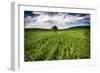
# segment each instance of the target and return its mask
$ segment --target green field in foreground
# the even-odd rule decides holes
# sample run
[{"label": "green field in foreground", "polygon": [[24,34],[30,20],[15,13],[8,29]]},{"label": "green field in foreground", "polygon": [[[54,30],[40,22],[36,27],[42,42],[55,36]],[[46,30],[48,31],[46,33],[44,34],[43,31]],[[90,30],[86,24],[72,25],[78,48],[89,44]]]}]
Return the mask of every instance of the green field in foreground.
[{"label": "green field in foreground", "polygon": [[72,28],[60,30],[56,30],[44,29],[26,29],[25,27],[24,34],[25,32],[24,37],[24,60],[27,61],[36,61],[53,60],[59,60],[76,59],[89,59],[90,57],[90,27],[74,27]]}]

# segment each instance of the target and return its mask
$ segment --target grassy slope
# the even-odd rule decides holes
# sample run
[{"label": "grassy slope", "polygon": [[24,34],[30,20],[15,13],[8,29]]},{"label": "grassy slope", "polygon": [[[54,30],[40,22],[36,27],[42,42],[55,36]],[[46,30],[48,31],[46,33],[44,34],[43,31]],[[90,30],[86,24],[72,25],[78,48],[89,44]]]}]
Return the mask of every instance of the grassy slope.
[{"label": "grassy slope", "polygon": [[55,30],[38,29],[25,29],[25,42],[24,40],[25,44],[24,46],[25,48],[25,54],[24,52],[25,57],[25,61],[35,61],[50,60],[55,60],[70,59],[85,59],[90,58],[90,31],[89,27],[76,27],[74,28],[66,29],[62,30],[58,30],[54,31]]}]

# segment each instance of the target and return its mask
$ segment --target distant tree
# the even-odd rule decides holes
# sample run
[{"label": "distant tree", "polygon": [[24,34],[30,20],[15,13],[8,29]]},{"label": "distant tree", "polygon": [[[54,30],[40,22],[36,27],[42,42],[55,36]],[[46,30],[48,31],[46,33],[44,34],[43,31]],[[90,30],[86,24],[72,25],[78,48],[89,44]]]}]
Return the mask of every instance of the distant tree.
[{"label": "distant tree", "polygon": [[57,30],[59,28],[56,26],[54,26],[50,29]]}]

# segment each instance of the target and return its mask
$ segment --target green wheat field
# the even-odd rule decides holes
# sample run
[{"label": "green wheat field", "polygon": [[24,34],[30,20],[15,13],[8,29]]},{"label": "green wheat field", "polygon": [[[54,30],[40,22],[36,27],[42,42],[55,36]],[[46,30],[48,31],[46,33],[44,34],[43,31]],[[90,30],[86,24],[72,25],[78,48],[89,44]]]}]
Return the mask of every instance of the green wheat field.
[{"label": "green wheat field", "polygon": [[53,29],[31,29],[25,28],[24,31],[24,59],[26,62],[33,61],[41,61],[58,60],[70,60],[75,59],[73,60],[78,59],[89,59],[90,57],[90,27],[86,26],[79,26],[81,27],[76,27],[65,29],[51,30]]}]

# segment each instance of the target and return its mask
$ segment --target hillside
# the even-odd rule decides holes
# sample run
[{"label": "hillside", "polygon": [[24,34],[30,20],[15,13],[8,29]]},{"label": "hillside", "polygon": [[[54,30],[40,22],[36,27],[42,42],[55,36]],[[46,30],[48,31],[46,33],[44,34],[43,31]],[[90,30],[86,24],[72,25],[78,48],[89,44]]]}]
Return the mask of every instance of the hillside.
[{"label": "hillside", "polygon": [[24,57],[25,61],[37,61],[52,60],[60,60],[67,59],[65,60],[70,59],[89,59],[90,57],[90,27],[85,27],[87,26],[82,27],[83,26],[79,27],[73,27],[68,29],[56,30],[57,31],[46,29],[25,29],[24,39],[25,38],[24,44],[25,52],[24,54],[26,56]]}]

